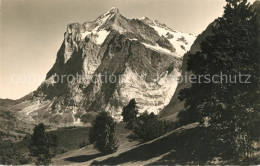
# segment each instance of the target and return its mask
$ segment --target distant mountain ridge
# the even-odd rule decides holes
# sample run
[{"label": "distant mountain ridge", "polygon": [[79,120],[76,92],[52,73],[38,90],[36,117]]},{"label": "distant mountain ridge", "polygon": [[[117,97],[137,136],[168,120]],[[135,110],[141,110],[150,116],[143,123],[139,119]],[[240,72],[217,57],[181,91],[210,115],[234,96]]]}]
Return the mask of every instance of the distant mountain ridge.
[{"label": "distant mountain ridge", "polygon": [[30,93],[25,96],[21,98],[16,100],[7,98],[3,99],[4,98],[0,98],[0,106],[2,106],[6,107],[14,105],[30,99],[32,97],[32,93]]},{"label": "distant mountain ridge", "polygon": [[1,99],[0,97],[0,105],[3,106],[8,106],[14,103],[15,100],[9,99]]}]

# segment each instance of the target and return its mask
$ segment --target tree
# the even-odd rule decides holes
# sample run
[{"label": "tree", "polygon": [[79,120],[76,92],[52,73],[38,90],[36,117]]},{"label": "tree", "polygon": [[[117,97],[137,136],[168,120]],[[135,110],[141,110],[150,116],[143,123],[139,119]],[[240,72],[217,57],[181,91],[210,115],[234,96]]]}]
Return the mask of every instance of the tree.
[{"label": "tree", "polygon": [[124,107],[122,113],[124,123],[125,121],[127,125],[125,126],[129,129],[133,129],[136,122],[137,117],[138,113],[138,110],[136,104],[137,104],[135,100],[136,99],[131,99],[128,105]]},{"label": "tree", "polygon": [[95,148],[104,154],[109,154],[117,151],[119,145],[118,144],[118,140],[117,140],[115,132],[116,132],[116,121],[115,123],[113,119],[108,113],[108,112],[103,111],[99,113],[92,123],[92,126],[90,130],[89,139],[90,143],[93,143]]},{"label": "tree", "polygon": [[31,156],[36,157],[37,161],[36,164],[39,165],[47,165],[50,163],[51,159],[52,156],[53,158],[53,154],[51,154],[50,149],[52,147],[56,148],[58,145],[58,140],[56,136],[54,135],[47,134],[45,131],[45,126],[43,123],[39,123],[41,124],[35,126],[34,131],[31,137],[30,142],[29,148]]},{"label": "tree", "polygon": [[[203,124],[208,123],[207,129],[202,139],[208,141],[210,150],[217,153],[213,155],[232,156],[240,157],[249,156],[253,138],[259,138],[259,133],[256,137],[257,130],[254,130],[259,122],[259,102],[258,98],[259,94],[259,69],[258,65],[260,52],[257,39],[257,35],[256,12],[252,10],[252,6],[245,0],[227,0],[223,16],[217,19],[217,26],[213,27],[213,34],[201,43],[201,51],[190,55],[186,68],[197,76],[196,83],[192,83],[191,88],[182,90],[179,95],[180,100],[185,100],[185,108],[178,113],[179,120],[182,124],[191,123],[197,121]],[[220,75],[221,72],[226,77],[219,77],[213,82],[208,80],[205,76],[209,75],[212,79],[214,75]],[[251,76],[245,83],[247,77],[239,77],[241,74]]]},{"label": "tree", "polygon": [[159,119],[158,116],[153,113],[148,114],[148,112],[146,111],[143,113],[137,118],[136,123],[136,124],[132,130],[133,132],[133,137],[141,141],[142,142],[150,141],[151,140],[159,137],[174,129],[175,127],[175,123],[173,122],[168,121]]}]

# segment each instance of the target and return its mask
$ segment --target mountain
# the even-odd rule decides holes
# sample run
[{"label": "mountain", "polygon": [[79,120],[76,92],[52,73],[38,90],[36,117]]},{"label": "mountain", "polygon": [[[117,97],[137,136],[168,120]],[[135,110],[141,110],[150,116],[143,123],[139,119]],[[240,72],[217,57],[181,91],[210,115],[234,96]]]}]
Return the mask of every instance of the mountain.
[{"label": "mountain", "polygon": [[19,99],[15,100],[6,98],[7,99],[4,99],[0,98],[0,106],[2,106],[6,107],[20,103],[31,98],[32,94],[33,93],[30,93],[25,96]]},{"label": "mountain", "polygon": [[[178,98],[178,97],[180,90],[185,89],[183,88],[188,88],[192,85],[191,84],[190,82],[182,82],[178,84],[175,92],[169,103],[160,113],[161,116],[167,118],[165,119],[169,119],[176,120],[176,116],[180,110],[184,108],[184,101],[180,101]],[[200,46],[201,42],[205,40],[206,37],[211,35],[212,33],[212,27],[217,25],[215,20],[211,24],[209,24],[207,28],[199,35],[198,36],[192,45],[189,52],[187,53],[183,56],[182,74],[183,78],[186,74],[187,77],[192,73],[188,72],[187,71],[187,61],[189,57],[189,54],[193,54],[200,50]],[[253,5],[253,7],[256,11],[257,13],[257,17],[258,31],[259,31],[258,35],[259,47],[260,45],[260,1],[255,1]]]},{"label": "mountain", "polygon": [[16,100],[8,99],[1,99],[0,97],[0,105],[3,106],[8,106],[14,103],[15,101]]},{"label": "mountain", "polygon": [[52,68],[48,72],[44,81],[33,94],[30,99],[19,103],[9,108],[10,110],[15,109],[15,113],[18,118],[33,123],[43,122],[52,126],[81,125],[91,120],[95,116],[96,112],[104,110],[109,111],[114,118],[120,121],[122,108],[134,97],[137,101],[140,112],[147,110],[149,112],[159,113],[169,102],[177,86],[177,79],[181,72],[182,58],[184,54],[189,50],[196,36],[178,31],[172,29],[156,20],[152,20],[146,17],[139,19],[128,19],[123,16],[117,8],[113,8],[93,21],[88,21],[82,24],[78,23],[69,24],[64,35],[64,40],[57,54],[56,61]]},{"label": "mountain", "polygon": [[9,140],[16,141],[21,139],[22,138],[32,130],[33,126],[32,124],[28,123],[28,122],[16,117],[16,111],[18,111],[22,109],[18,107],[16,107],[16,104],[22,103],[27,101],[31,99],[32,93],[29,93],[29,94],[25,96],[20,99],[16,100],[8,99],[0,99],[0,139],[5,140]]}]

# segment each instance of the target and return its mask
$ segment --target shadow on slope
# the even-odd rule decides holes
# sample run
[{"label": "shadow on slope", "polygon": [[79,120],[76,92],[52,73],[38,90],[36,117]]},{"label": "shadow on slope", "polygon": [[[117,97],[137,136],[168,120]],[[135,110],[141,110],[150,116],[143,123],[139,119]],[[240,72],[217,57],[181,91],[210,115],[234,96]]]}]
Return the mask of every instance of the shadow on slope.
[{"label": "shadow on slope", "polygon": [[102,156],[102,154],[100,153],[96,154],[88,155],[83,155],[79,156],[71,157],[64,159],[65,161],[76,162],[80,162],[78,163],[82,162],[86,162],[95,158]]}]

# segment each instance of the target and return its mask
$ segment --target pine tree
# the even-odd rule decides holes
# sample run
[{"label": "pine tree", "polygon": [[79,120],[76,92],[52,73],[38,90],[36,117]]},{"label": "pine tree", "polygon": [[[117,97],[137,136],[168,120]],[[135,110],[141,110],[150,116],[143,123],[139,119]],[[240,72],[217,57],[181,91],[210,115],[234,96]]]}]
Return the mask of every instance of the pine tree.
[{"label": "pine tree", "polygon": [[[252,10],[252,6],[245,0],[227,0],[223,16],[217,19],[217,26],[213,27],[213,34],[201,43],[201,51],[190,55],[186,68],[197,76],[196,83],[192,83],[191,88],[182,90],[179,97],[181,100],[185,100],[185,108],[178,113],[179,121],[184,124],[197,121],[202,124],[208,123],[203,139],[208,142],[209,151],[226,156],[249,157],[254,138],[259,138],[259,132],[257,135],[257,126],[259,123],[259,102],[258,98],[259,94],[259,70],[258,65],[260,52],[257,39],[257,35],[256,12]],[[214,74],[218,76],[222,75],[222,77],[215,77],[213,81],[206,78],[213,78]],[[250,75],[250,79],[246,80],[248,76],[238,77],[241,75]],[[245,83],[246,81],[251,83]]]},{"label": "pine tree", "polygon": [[122,113],[124,123],[125,121],[127,125],[126,127],[129,129],[133,129],[135,125],[138,113],[138,110],[136,104],[137,104],[135,100],[136,99],[131,99],[128,105],[124,107]]},{"label": "pine tree", "polygon": [[95,148],[104,154],[109,154],[117,151],[119,145],[118,144],[118,140],[117,140],[115,132],[116,132],[116,121],[115,123],[113,119],[107,112],[103,111],[99,113],[99,114],[94,120],[92,123],[92,126],[90,130],[89,139],[90,143],[93,143]]},{"label": "pine tree", "polygon": [[58,143],[57,137],[53,135],[50,135],[45,132],[45,125],[42,123],[38,124],[40,125],[35,126],[33,134],[32,134],[29,147],[30,153],[32,156],[36,157],[37,161],[36,164],[39,165],[47,165],[50,163],[51,159],[53,156],[50,151],[50,148],[53,147],[57,147]]}]

